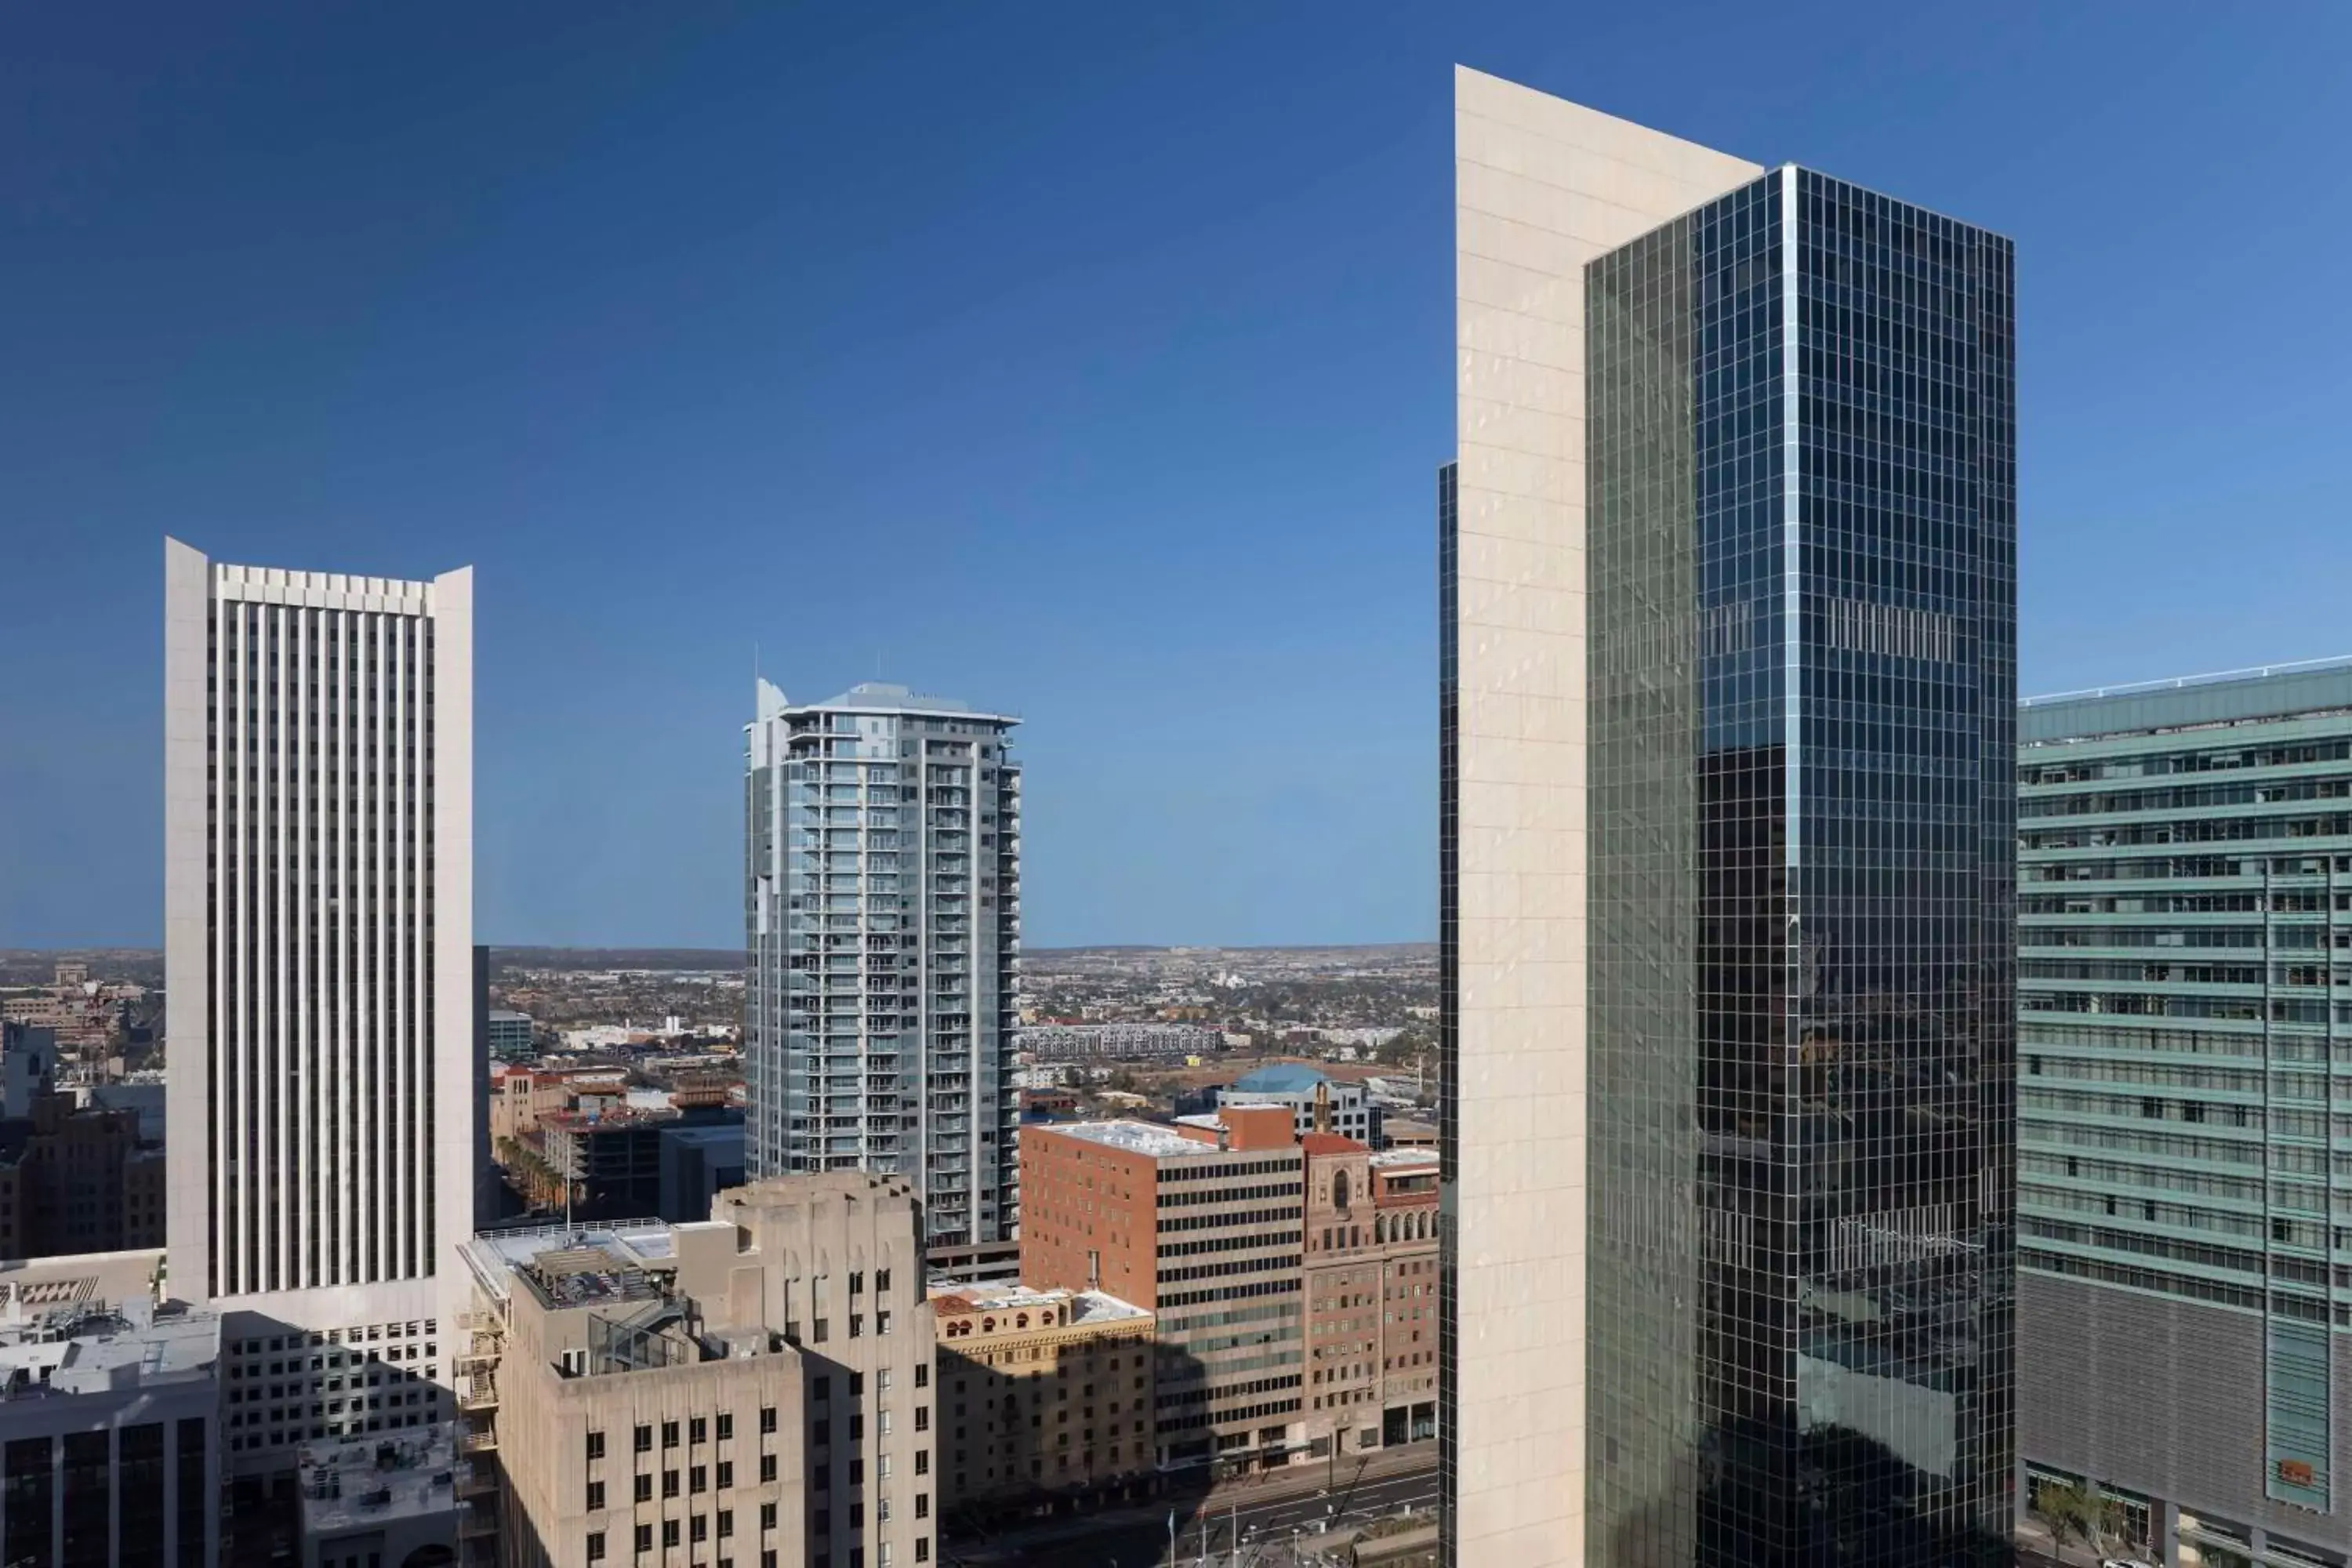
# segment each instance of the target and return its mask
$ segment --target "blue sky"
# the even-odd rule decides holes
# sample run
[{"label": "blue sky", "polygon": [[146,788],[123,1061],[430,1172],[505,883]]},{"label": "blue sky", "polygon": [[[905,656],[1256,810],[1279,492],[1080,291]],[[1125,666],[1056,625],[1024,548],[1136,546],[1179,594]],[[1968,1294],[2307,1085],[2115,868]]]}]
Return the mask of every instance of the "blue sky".
[{"label": "blue sky", "polygon": [[1434,934],[1433,470],[1452,446],[1450,68],[1458,59],[1765,163],[1796,160],[2009,232],[2021,247],[2023,684],[2042,690],[2352,651],[2343,378],[2352,6],[17,6],[0,38],[0,945],[154,941],[160,929],[160,537],[171,531],[219,558],[407,576],[478,565],[478,933],[491,942],[732,943],[740,939],[739,754],[754,658],[797,700],[879,674],[1025,716],[1027,930],[1034,943],[1421,941]]}]

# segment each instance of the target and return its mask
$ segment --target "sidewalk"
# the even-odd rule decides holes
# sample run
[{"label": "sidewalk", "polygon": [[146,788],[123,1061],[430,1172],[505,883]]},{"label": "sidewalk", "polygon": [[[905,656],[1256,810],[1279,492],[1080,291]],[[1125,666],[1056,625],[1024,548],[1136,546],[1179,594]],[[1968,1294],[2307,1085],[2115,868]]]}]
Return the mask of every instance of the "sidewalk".
[{"label": "sidewalk", "polygon": [[[1164,1521],[1171,1506],[1188,1521],[1238,1507],[1244,1510],[1318,1496],[1336,1469],[1337,1489],[1343,1493],[1359,1482],[1356,1460],[1343,1460],[1334,1468],[1327,1461],[1287,1466],[1279,1470],[1255,1472],[1213,1484],[1206,1492],[1173,1492],[1141,1503],[1040,1520],[992,1533],[982,1540],[960,1537],[941,1544],[969,1551],[1045,1548],[1058,1542],[1081,1539],[1108,1531]],[[1432,1439],[1377,1451],[1362,1463],[1361,1484],[1403,1476],[1435,1472],[1438,1445]]]}]

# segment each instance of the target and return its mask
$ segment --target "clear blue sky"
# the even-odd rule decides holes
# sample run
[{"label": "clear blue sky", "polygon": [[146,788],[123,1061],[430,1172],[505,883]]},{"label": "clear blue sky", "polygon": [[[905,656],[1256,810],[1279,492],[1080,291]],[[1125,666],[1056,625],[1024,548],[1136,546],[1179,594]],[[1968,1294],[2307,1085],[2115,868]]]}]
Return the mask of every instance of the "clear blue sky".
[{"label": "clear blue sky", "polygon": [[1459,59],[1765,163],[1797,160],[2011,233],[2021,247],[2024,684],[2046,689],[2349,651],[2345,149],[2352,146],[2352,6],[1870,6],[1280,5],[106,5],[15,6],[0,24],[0,944],[154,942],[159,931],[160,537],[169,530],[222,559],[404,575],[478,567],[478,931],[487,942],[733,944],[740,939],[739,754],[753,657],[797,699],[880,673],[1025,716],[1028,932],[1034,942],[1420,941],[1434,933],[1433,472],[1452,440],[1450,65]]}]

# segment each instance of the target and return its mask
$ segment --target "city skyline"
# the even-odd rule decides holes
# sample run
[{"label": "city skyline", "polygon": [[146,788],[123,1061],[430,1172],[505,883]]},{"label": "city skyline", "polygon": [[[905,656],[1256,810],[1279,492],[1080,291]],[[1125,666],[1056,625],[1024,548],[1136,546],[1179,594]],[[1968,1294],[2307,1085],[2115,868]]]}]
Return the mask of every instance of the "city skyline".
[{"label": "city skyline", "polygon": [[[782,34],[604,18],[552,79],[520,64],[538,46],[488,18],[456,50],[304,20],[278,49],[247,17],[125,41],[82,16],[45,13],[0,68],[123,76],[70,104],[57,143],[112,149],[91,175],[35,141],[0,153],[10,210],[59,217],[11,229],[9,326],[23,374],[0,427],[0,532],[40,593],[16,604],[0,726],[16,737],[0,773],[0,944],[157,943],[161,805],[133,746],[152,726],[153,539],[176,527],[230,557],[408,577],[475,560],[483,611],[481,934],[498,942],[734,944],[734,731],[752,655],[797,691],[882,679],[990,693],[1034,726],[1040,826],[1028,844],[1032,939],[1041,943],[1427,941],[1433,909],[1425,523],[1410,493],[1449,449],[1444,409],[1423,390],[1447,342],[1433,296],[1445,63],[1465,58],[1634,119],[1684,124],[1710,142],[1835,169],[1969,217],[2000,207],[2041,261],[2021,352],[2042,374],[2030,438],[2023,689],[2041,690],[2338,653],[2326,605],[2343,545],[2319,452],[2340,321],[2322,310],[2333,211],[2294,198],[2347,110],[2315,77],[2350,20],[2332,9],[2260,31],[2189,11],[1810,26],[1802,11],[1700,28],[1629,18],[1570,37],[1536,10],[1416,19],[1101,22],[1064,41],[1025,22],[894,39],[817,30],[788,56],[803,92],[771,92]],[[784,619],[767,584],[858,566],[857,552],[892,571],[973,570],[973,599],[877,640],[818,605]],[[1271,738],[1250,771],[1203,782],[1165,769],[1163,737],[1206,710]],[[2179,279],[2221,277],[2259,254],[2266,281],[2222,320],[2175,312]],[[2240,209],[2226,233],[2178,220],[2179,190],[2226,187]],[[366,61],[380,57],[462,111],[437,119]],[[2196,544],[2211,517],[2297,561]],[[1024,84],[1017,110],[977,93],[991,61]],[[1027,608],[1017,638],[975,635],[1005,602]],[[878,460],[906,429],[931,443],[921,465]],[[877,97],[908,106],[903,126],[872,120]],[[909,237],[888,223],[936,207]]]}]

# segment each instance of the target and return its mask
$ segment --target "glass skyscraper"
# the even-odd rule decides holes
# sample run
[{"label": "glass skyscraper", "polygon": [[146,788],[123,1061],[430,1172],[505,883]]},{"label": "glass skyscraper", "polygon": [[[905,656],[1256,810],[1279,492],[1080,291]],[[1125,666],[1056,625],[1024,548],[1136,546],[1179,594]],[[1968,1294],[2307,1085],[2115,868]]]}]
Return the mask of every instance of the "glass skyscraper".
[{"label": "glass skyscraper", "polygon": [[1017,1222],[1016,1101],[1007,1048],[1014,1019],[1019,939],[1020,770],[1009,754],[1013,719],[886,684],[862,684],[826,702],[796,707],[761,680],[756,721],[746,729],[747,1160],[751,1176],[845,1168],[899,1173],[919,1180],[930,1245],[964,1246],[1008,1240]]},{"label": "glass skyscraper", "polygon": [[1586,269],[1590,632],[1590,1182],[1588,1543],[1592,1563],[1880,1567],[2005,1561],[2013,1489],[2013,803],[2015,584],[2012,251],[2007,239],[1809,171],[1784,166],[1592,261]]},{"label": "glass skyscraper", "polygon": [[2037,1376],[2021,1397],[2021,1443],[2032,1487],[2089,1481],[2109,1494],[2154,1561],[2342,1566],[2352,1555],[2343,1488],[2352,1357],[2336,1355],[2352,1328],[2352,1003],[2334,994],[2352,983],[2352,663],[2336,661],[2040,699],[2022,705],[2019,762],[2021,1336]]}]

